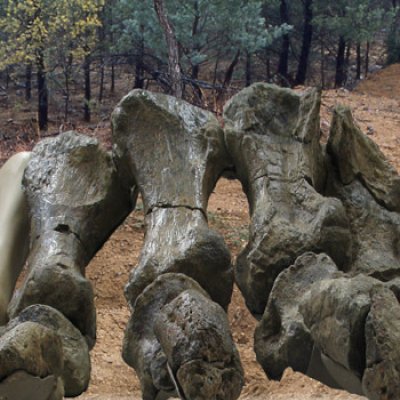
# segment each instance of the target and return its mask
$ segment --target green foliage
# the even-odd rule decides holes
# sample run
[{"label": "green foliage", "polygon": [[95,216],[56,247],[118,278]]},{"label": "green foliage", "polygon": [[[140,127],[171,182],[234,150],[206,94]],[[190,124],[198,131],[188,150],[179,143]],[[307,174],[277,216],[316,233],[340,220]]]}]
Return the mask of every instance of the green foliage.
[{"label": "green foliage", "polygon": [[315,16],[314,21],[315,26],[331,34],[343,37],[346,41],[349,40],[357,43],[370,41],[379,30],[393,18],[393,11],[384,6],[381,2],[377,3],[373,0],[354,0],[350,2],[345,0],[332,0],[328,1],[322,0],[317,0],[314,4],[314,12]]},{"label": "green foliage", "polygon": [[[182,51],[182,59],[183,67],[191,67],[215,60],[217,58],[230,58],[237,50],[245,50],[252,53],[270,44],[277,37],[288,30],[288,27],[268,27],[261,13],[263,1],[229,0],[188,0],[183,2],[178,0],[167,0],[166,4],[169,17],[174,27],[178,42]],[[165,42],[153,8],[151,0],[145,0],[138,2],[134,2],[127,0],[120,0],[116,3],[115,10],[117,16],[113,31],[119,32],[119,38],[116,49],[120,51],[129,51],[144,43],[145,47],[151,50],[152,55],[165,62],[167,55]]]},{"label": "green foliage", "polygon": [[3,13],[0,18],[0,30],[3,39],[0,48],[0,70],[8,65],[20,63],[28,64],[36,62],[39,56],[47,61],[47,56],[55,49],[62,49],[75,57],[82,57],[94,44],[96,30],[100,23],[98,16],[105,0],[9,0],[4,3]]},{"label": "green foliage", "polygon": [[386,39],[387,55],[387,64],[399,63],[400,61],[400,8],[398,5],[397,7],[393,7],[392,11],[393,13],[393,17],[391,25]]}]

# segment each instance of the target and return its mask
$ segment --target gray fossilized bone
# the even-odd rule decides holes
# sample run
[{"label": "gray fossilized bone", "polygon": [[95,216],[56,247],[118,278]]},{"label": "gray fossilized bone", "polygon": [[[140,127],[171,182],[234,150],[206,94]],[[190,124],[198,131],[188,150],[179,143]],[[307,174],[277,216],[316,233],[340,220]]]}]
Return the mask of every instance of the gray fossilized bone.
[{"label": "gray fossilized bone", "polygon": [[328,145],[328,177],[325,193],[339,199],[343,204],[349,224],[351,235],[351,262],[341,271],[327,255],[305,254],[298,258],[293,266],[282,271],[275,281],[262,319],[256,330],[255,347],[257,358],[270,378],[279,379],[286,367],[290,366],[330,385],[366,396],[370,399],[394,399],[400,395],[400,356],[398,350],[400,317],[399,292],[399,259],[400,217],[397,211],[398,207],[399,175],[389,164],[375,144],[361,132],[354,122],[349,110],[340,106],[335,110]]},{"label": "gray fossilized bone", "polygon": [[389,163],[377,146],[371,139],[364,135],[355,123],[349,109],[344,107],[337,107],[334,112],[331,130],[327,148],[332,164],[327,192],[340,199],[343,203],[350,223],[353,241],[352,256],[353,260],[349,269],[352,274],[361,273],[372,276],[386,282],[392,281],[393,287],[397,286],[396,282],[400,277],[400,176]]},{"label": "gray fossilized bone", "polygon": [[[102,149],[96,140],[73,132],[67,132],[55,138],[44,140],[35,147],[25,171],[23,183],[29,206],[31,229],[31,251],[28,259],[29,271],[23,285],[15,294],[9,305],[9,314],[13,318],[5,327],[0,338],[0,364],[2,368],[0,378],[0,396],[13,388],[16,373],[23,370],[27,388],[38,386],[45,392],[50,389],[52,398],[57,399],[67,396],[75,396],[86,390],[90,375],[89,349],[94,345],[96,334],[95,311],[91,284],[85,277],[85,267],[113,231],[123,220],[132,209],[135,201],[135,193],[121,184],[111,155]],[[9,358],[10,351],[14,356]]]},{"label": "gray fossilized bone", "polygon": [[167,397],[174,393],[185,399],[237,399],[243,384],[243,373],[238,355],[231,337],[225,311],[232,295],[233,277],[229,252],[222,238],[208,228],[206,211],[208,199],[218,178],[231,164],[225,148],[223,131],[212,114],[171,97],[136,89],[121,100],[113,114],[113,134],[119,167],[124,182],[137,184],[143,199],[146,225],[146,234],[138,265],[132,272],[126,290],[126,296],[133,311],[124,340],[124,359],[135,368],[141,381],[144,400]]},{"label": "gray fossilized bone", "polygon": [[238,177],[248,198],[251,220],[249,243],[239,256],[235,268],[235,278],[251,312],[260,316],[263,312],[276,277],[283,270],[293,264],[297,257],[308,251],[327,252],[342,269],[350,262],[351,237],[348,223],[344,208],[339,199],[323,197],[320,193],[324,188],[326,177],[326,169],[319,141],[320,134],[319,121],[320,93],[316,90],[312,89],[300,94],[272,85],[259,83],[243,90],[233,97],[224,108],[225,132],[227,147],[233,159]]},{"label": "gray fossilized bone", "polygon": [[143,398],[147,400],[171,396],[178,394],[183,398],[190,399],[198,398],[211,399],[215,398],[233,399],[239,396],[243,382],[243,373],[238,354],[232,340],[226,314],[221,306],[210,300],[209,295],[192,279],[183,274],[167,273],[161,275],[140,294],[135,304],[124,341],[123,355],[126,362],[135,368],[140,378]]},{"label": "gray fossilized bone", "polygon": [[[32,322],[28,320],[22,322],[15,326],[2,332],[0,339],[0,397],[5,398],[18,398],[16,394],[22,398],[26,398],[28,393],[32,394],[32,390],[36,387],[40,387],[40,392],[44,392],[45,395],[51,395],[53,400],[62,400],[64,393],[64,387],[61,376],[64,367],[63,346],[61,338],[56,331],[36,322]],[[17,378],[19,381],[19,385],[12,384]],[[18,394],[18,390],[24,392]],[[21,385],[26,385],[23,389]]]},{"label": "gray fossilized bone", "polygon": [[29,222],[28,209],[26,199],[22,189],[22,179],[25,168],[29,160],[30,156],[30,152],[20,152],[10,158],[3,166],[0,170],[0,261],[0,325],[4,325],[8,321],[7,308],[10,300],[18,277],[25,262],[28,255],[29,243]]},{"label": "gray fossilized bone", "polygon": [[[41,305],[33,305],[25,309],[15,318],[10,321],[4,329],[0,338],[0,399],[4,394],[5,390],[10,386],[8,381],[17,371],[23,371],[31,376],[32,386],[39,383],[32,378],[43,379],[53,377],[47,381],[48,385],[40,384],[46,386],[56,384],[50,392],[57,398],[63,395],[73,397],[78,395],[87,389],[90,376],[90,369],[89,348],[84,338],[77,328],[58,311],[52,307]],[[29,392],[29,386],[24,389]],[[1,381],[6,377],[6,382]],[[39,399],[46,398],[38,396]]]},{"label": "gray fossilized bone", "polygon": [[45,304],[53,307],[62,312],[82,333],[92,346],[95,336],[95,313],[91,286],[84,276],[84,268],[104,242],[131,210],[132,205],[129,193],[121,186],[111,157],[100,148],[96,140],[71,132],[67,132],[57,137],[40,142],[34,149],[24,176],[24,185],[28,200],[31,216],[31,251],[28,262],[30,270],[22,288],[13,298],[9,308],[12,318],[31,304]]},{"label": "gray fossilized bone", "polygon": [[206,213],[208,199],[217,180],[225,169],[229,167],[230,161],[225,149],[223,132],[216,119],[212,114],[172,97],[141,90],[135,90],[123,98],[113,113],[113,139],[119,162],[119,169],[123,173],[122,180],[136,183],[143,198],[146,228],[145,241],[138,265],[132,272],[126,291],[127,298],[132,307],[138,295],[159,275],[168,272],[177,272],[184,273],[193,278],[210,294],[211,298],[226,308],[230,301],[233,281],[229,252],[220,236],[208,228]]}]

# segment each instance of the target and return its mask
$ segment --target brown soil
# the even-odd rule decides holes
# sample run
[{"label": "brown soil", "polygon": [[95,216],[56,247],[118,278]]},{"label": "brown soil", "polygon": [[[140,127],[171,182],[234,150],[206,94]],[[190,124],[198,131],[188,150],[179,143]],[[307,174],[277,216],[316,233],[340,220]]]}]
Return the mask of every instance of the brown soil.
[{"label": "brown soil", "polygon": [[[121,359],[121,345],[125,327],[129,316],[129,311],[123,296],[123,288],[128,279],[129,272],[136,264],[142,244],[144,231],[140,200],[137,209],[112,236],[88,267],[87,273],[95,288],[98,320],[98,340],[92,352],[92,380],[88,391],[78,399],[118,400],[127,399],[140,399],[140,385],[135,374]],[[253,349],[253,333],[256,322],[247,310],[239,290],[235,286],[232,302],[229,308],[229,317],[234,339],[239,350],[246,375],[246,383],[240,399],[286,399],[290,397],[294,399],[328,399],[347,400],[360,398],[341,391],[332,390],[317,382],[302,375],[288,370],[281,382],[269,381],[256,361]],[[247,241],[248,211],[247,201],[238,182],[221,179],[210,199],[208,214],[211,227],[223,235],[234,257],[244,246]]]},{"label": "brown soil", "polygon": [[[121,360],[121,345],[125,327],[129,316],[129,311],[123,295],[123,289],[128,279],[130,270],[136,265],[143,240],[144,230],[141,201],[137,208],[111,237],[87,268],[87,275],[93,283],[96,298],[98,325],[98,337],[96,345],[92,351],[92,376],[89,390],[77,399],[117,400],[140,399],[140,385],[134,372]],[[396,168],[400,171],[400,65],[395,65],[374,75],[360,84],[353,93],[343,90],[323,92],[322,102],[321,129],[325,138],[328,133],[332,110],[335,104],[342,103],[349,105],[361,128],[375,140]],[[239,291],[235,288],[232,303],[229,309],[229,317],[234,339],[239,349],[246,376],[246,383],[240,399],[282,400],[290,398],[294,400],[328,399],[343,400],[358,399],[362,398],[344,392],[330,389],[323,385],[298,373],[287,370],[281,382],[269,381],[256,361],[253,349],[253,333],[256,323],[247,310]],[[208,213],[211,227],[223,235],[234,258],[247,242],[248,211],[247,202],[237,181],[230,181],[223,179],[218,184],[210,200]],[[106,135],[110,125],[106,122],[92,129],[94,135]],[[82,132],[89,133],[86,128]],[[1,156],[5,157],[4,150]]]}]

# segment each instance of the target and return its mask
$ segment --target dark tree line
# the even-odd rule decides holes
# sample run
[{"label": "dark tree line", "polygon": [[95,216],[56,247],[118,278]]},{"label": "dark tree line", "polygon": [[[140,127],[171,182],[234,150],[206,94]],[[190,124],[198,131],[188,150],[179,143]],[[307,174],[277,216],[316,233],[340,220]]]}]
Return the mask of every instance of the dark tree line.
[{"label": "dark tree line", "polygon": [[400,62],[399,0],[272,0],[268,1],[246,0],[190,0],[183,2],[176,0],[72,0],[35,0],[33,9],[30,0],[6,1],[0,9],[0,72],[6,87],[12,78],[25,86],[25,98],[30,102],[32,91],[37,90],[39,124],[41,129],[47,128],[49,92],[60,91],[64,100],[64,118],[68,120],[73,89],[81,91],[84,119],[89,122],[94,105],[103,102],[106,91],[114,92],[118,75],[122,69],[131,73],[131,80],[125,88],[156,88],[219,112],[225,99],[238,89],[259,80],[273,82],[286,86],[311,84],[323,87],[339,87],[352,84],[368,74],[372,58],[379,54],[382,62]]}]

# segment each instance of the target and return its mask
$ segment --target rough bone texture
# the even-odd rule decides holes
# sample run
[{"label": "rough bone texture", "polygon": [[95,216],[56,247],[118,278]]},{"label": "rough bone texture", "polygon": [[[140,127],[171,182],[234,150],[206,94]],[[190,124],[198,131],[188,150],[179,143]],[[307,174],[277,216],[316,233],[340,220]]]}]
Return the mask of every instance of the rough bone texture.
[{"label": "rough bone texture", "polygon": [[44,140],[35,147],[25,172],[24,183],[31,214],[31,252],[28,260],[30,271],[22,287],[12,300],[9,309],[11,317],[15,317],[25,308],[33,304],[46,304],[62,312],[82,333],[92,347],[95,339],[95,313],[92,287],[84,276],[84,268],[96,252],[113,231],[132,209],[130,194],[120,185],[112,159],[99,145],[96,140],[73,132],[67,132],[55,138]]},{"label": "rough bone texture", "polygon": [[[297,259],[293,266],[282,271],[274,282],[263,317],[256,330],[255,347],[258,359],[269,376],[276,379],[280,378],[285,368],[290,366],[332,386],[342,388],[354,393],[365,395],[370,399],[393,399],[399,397],[400,359],[397,349],[399,321],[400,244],[399,186],[399,176],[389,164],[375,144],[360,131],[347,108],[338,107],[334,114],[328,146],[327,170],[328,178],[323,193],[328,196],[336,197],[348,222],[348,232],[337,230],[334,235],[343,234],[350,245],[346,250],[349,262],[337,265],[325,255],[305,254]],[[293,216],[300,204],[293,202],[290,209]],[[265,198],[265,191],[259,190],[257,194],[260,199]],[[285,228],[278,227],[277,231],[286,230],[289,224],[284,220]],[[333,243],[339,243],[341,239],[334,238]],[[314,211],[315,219],[319,218],[318,213]]]},{"label": "rough bone texture", "polygon": [[400,335],[400,306],[398,301],[392,292],[387,289],[378,288],[372,292],[371,307],[365,325],[366,347],[366,369],[363,376],[362,382],[365,394],[372,400],[387,399],[394,399],[398,397],[400,392],[400,351],[399,347]]},{"label": "rough bone texture", "polygon": [[238,354],[230,332],[227,316],[221,306],[211,301],[207,295],[198,290],[190,289],[184,291],[168,304],[166,304],[156,318],[154,331],[168,360],[168,364],[184,399],[238,399],[244,382],[243,372]]},{"label": "rough bone texture", "polygon": [[[0,359],[3,370],[0,379],[11,374],[12,372],[22,370],[34,376],[43,378],[47,376],[59,376],[63,385],[65,395],[73,397],[79,395],[87,389],[90,376],[90,369],[89,348],[83,336],[60,312],[48,306],[40,305],[34,305],[25,309],[14,319],[9,322],[5,329],[5,333],[0,338],[1,347],[5,350],[0,355]],[[6,357],[6,350],[13,342],[8,338],[10,334],[15,336],[15,349],[20,348],[18,357]],[[48,342],[45,335],[35,340],[39,332],[46,333],[55,343]],[[41,351],[46,357],[44,366],[40,368],[42,356]],[[26,331],[23,338],[20,333]],[[24,326],[30,328],[24,330]],[[33,347],[29,347],[32,341]],[[30,364],[35,362],[39,365]],[[46,359],[50,357],[50,362]],[[24,346],[29,343],[28,347]]]},{"label": "rough bone texture", "polygon": [[[6,327],[0,338],[0,398],[7,398],[8,395],[14,396],[18,392],[18,388],[13,383],[17,378],[20,381],[19,390],[22,384],[27,384],[22,391],[25,397],[35,385],[35,379],[46,379],[44,390],[47,394],[51,393],[54,400],[62,400],[64,393],[64,389],[61,376],[64,367],[63,348],[62,340],[56,331],[40,323],[29,321],[24,321],[14,326]],[[19,375],[23,372],[23,376]]]},{"label": "rough bone texture", "polygon": [[[55,138],[44,140],[35,147],[25,171],[23,182],[29,206],[31,222],[31,250],[28,260],[29,272],[22,287],[15,294],[9,306],[9,313],[12,318],[0,340],[0,364],[2,368],[0,379],[4,380],[3,391],[13,391],[16,372],[21,371],[27,374],[21,378],[26,384],[27,391],[36,386],[45,392],[50,389],[50,399],[60,399],[64,396],[76,396],[86,390],[90,375],[89,349],[94,345],[96,334],[96,317],[91,284],[85,277],[85,267],[105,241],[132,209],[134,200],[130,188],[122,187],[112,157],[101,148],[96,140],[70,131]],[[13,355],[9,360],[10,351]]]},{"label": "rough bone texture", "polygon": [[113,134],[121,179],[128,186],[135,182],[139,189],[144,203],[146,234],[138,265],[132,272],[126,290],[126,296],[133,311],[125,336],[123,354],[125,361],[135,368],[140,378],[144,399],[150,400],[178,395],[183,399],[235,399],[239,397],[244,381],[239,357],[231,337],[225,312],[231,299],[233,284],[233,275],[229,252],[221,236],[209,229],[206,214],[208,199],[217,180],[231,164],[225,148],[223,131],[212,114],[171,97],[136,89],[121,100],[113,114]]},{"label": "rough bone texture", "polygon": [[112,117],[114,149],[120,160],[120,170],[125,172],[125,181],[136,181],[142,195],[146,213],[157,207],[184,207],[205,211],[210,194],[223,170],[231,165],[225,150],[223,132],[213,114],[170,96],[141,90],[134,90],[124,97],[115,109]]},{"label": "rough bone texture", "polygon": [[395,195],[400,189],[400,177],[389,164],[374,142],[360,131],[354,121],[348,108],[338,107],[334,112],[330,136],[327,148],[333,162],[328,187],[329,194],[338,197],[344,204],[350,223],[353,238],[352,263],[349,269],[352,274],[361,273],[375,277],[385,282],[393,281],[393,287],[400,287],[395,281],[400,277],[400,213],[395,211],[400,203],[400,194]]},{"label": "rough bone texture", "polygon": [[232,156],[238,177],[248,198],[251,216],[250,237],[249,243],[239,256],[235,268],[235,275],[237,283],[245,298],[247,306],[254,315],[262,315],[275,280],[281,271],[293,264],[297,258],[307,251],[326,252],[342,269],[349,263],[351,238],[344,207],[337,199],[323,197],[319,192],[325,187],[326,169],[319,141],[319,119],[320,93],[313,89],[301,94],[272,85],[258,83],[243,90],[231,99],[224,108],[225,132],[227,147]]},{"label": "rough bone texture", "polygon": [[153,399],[157,397],[160,392],[171,393],[175,392],[174,384],[169,375],[167,368],[167,358],[154,332],[154,322],[164,305],[169,303],[183,291],[190,289],[202,290],[196,282],[182,274],[176,274],[168,273],[160,276],[141,293],[138,297],[126,330],[123,348],[123,357],[126,362],[135,369],[140,379],[143,399]]},{"label": "rough bone texture", "polygon": [[138,265],[132,272],[126,291],[128,301],[132,307],[138,295],[160,274],[171,272],[184,273],[193,278],[210,294],[211,298],[226,308],[230,301],[233,282],[229,251],[219,235],[208,228],[206,213],[208,198],[217,180],[224,170],[230,166],[229,158],[225,150],[223,132],[216,119],[212,114],[172,97],[140,90],[135,90],[122,99],[113,114],[113,135],[119,162],[119,170],[124,173],[123,182],[136,182],[143,199],[146,218],[146,237]]},{"label": "rough bone texture", "polygon": [[[167,273],[162,275],[149,285],[137,299],[124,339],[123,356],[125,361],[135,369],[140,379],[143,399],[148,400],[180,394],[184,399],[209,399],[214,398],[235,399],[239,396],[243,383],[243,373],[237,351],[233,343],[226,314],[220,306],[211,300],[206,292],[192,279],[182,274]],[[181,299],[190,299],[186,303]],[[197,385],[192,385],[195,379]]]},{"label": "rough bone texture", "polygon": [[284,270],[276,280],[271,293],[263,317],[255,330],[255,351],[257,355],[257,359],[269,377],[275,379],[280,379],[285,369],[289,366],[295,370],[303,373],[307,372],[314,344],[312,336],[304,321],[303,316],[299,309],[301,304],[308,295],[311,287],[317,283],[339,274],[337,268],[328,255],[322,254],[306,253],[297,259],[294,265]]},{"label": "rough bone texture", "polygon": [[362,182],[378,203],[382,204],[384,207],[390,211],[400,212],[400,176],[380,150],[377,144],[372,141],[369,137],[362,133],[353,118],[350,109],[339,105],[335,110],[331,126],[328,148],[329,153],[333,156],[336,167],[337,165],[339,178],[343,185],[348,185],[357,180]]}]

